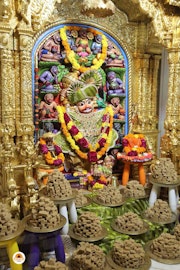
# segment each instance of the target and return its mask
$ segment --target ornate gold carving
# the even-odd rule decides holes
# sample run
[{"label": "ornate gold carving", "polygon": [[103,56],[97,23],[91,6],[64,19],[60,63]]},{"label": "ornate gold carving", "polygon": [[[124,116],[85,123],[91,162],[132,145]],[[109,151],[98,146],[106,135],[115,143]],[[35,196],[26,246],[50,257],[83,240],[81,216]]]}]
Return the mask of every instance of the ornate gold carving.
[{"label": "ornate gold carving", "polygon": [[21,17],[21,20],[20,25],[23,26],[24,24],[27,25],[37,31],[38,30],[39,30],[47,24],[51,18],[52,13],[55,5],[57,1],[57,3],[61,3],[61,0],[46,0],[48,1],[40,0],[18,0],[18,13]]},{"label": "ornate gold carving", "polygon": [[178,0],[165,0],[165,3],[169,3],[171,5],[180,7],[180,1]]},{"label": "ornate gold carving", "polygon": [[1,18],[4,20],[9,21],[13,13],[13,9],[11,9],[12,4],[13,6],[13,1],[11,0],[2,0],[0,4]]},{"label": "ornate gold carving", "polygon": [[98,0],[100,1],[92,0],[84,0],[82,6],[82,13],[87,15],[93,18],[96,17],[105,17],[113,15],[115,12],[115,5],[111,2],[113,1],[107,0]]},{"label": "ornate gold carving", "polygon": [[160,3],[154,0],[149,1],[145,0],[139,0],[140,7],[146,12],[147,12],[152,19],[152,22],[155,30],[155,34],[159,39],[161,43],[170,48],[172,45],[172,43],[176,44],[177,42],[172,39],[174,39],[173,32],[175,30],[180,27],[178,24],[179,22],[179,16],[174,15],[174,19],[172,21],[172,13],[167,14],[167,12],[165,12],[165,7]]}]

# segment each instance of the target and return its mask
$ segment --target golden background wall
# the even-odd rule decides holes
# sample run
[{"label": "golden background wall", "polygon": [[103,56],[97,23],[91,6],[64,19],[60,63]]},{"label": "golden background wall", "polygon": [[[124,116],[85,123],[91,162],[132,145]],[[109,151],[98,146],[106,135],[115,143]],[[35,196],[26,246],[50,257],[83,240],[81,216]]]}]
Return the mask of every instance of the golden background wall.
[{"label": "golden background wall", "polygon": [[10,191],[23,194],[29,193],[31,197],[33,181],[31,177],[37,162],[37,147],[34,143],[34,131],[32,83],[32,64],[35,60],[32,56],[32,50],[38,38],[46,31],[57,25],[68,23],[78,23],[97,27],[113,37],[124,49],[128,57],[129,67],[128,81],[129,85],[129,130],[132,132],[145,133],[154,153],[158,153],[158,140],[159,109],[160,75],[162,51],[164,47],[168,54],[168,96],[164,126],[165,131],[163,135],[160,154],[166,156],[170,155],[179,173],[180,167],[179,163],[180,149],[179,143],[180,127],[180,104],[179,100],[180,88],[180,7],[177,1],[149,0],[120,0],[113,1],[116,7],[115,12],[112,16],[103,18],[99,17],[87,16],[81,13],[81,3],[76,0],[63,1],[49,0],[28,1],[2,0],[0,4],[0,118],[0,189],[3,196]]}]

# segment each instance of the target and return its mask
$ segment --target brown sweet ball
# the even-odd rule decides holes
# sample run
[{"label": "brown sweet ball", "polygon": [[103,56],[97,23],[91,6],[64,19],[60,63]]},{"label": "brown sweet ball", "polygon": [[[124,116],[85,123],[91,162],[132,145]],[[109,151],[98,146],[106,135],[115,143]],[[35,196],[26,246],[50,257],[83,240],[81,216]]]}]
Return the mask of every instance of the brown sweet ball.
[{"label": "brown sweet ball", "polygon": [[112,259],[114,262],[115,263],[121,267],[128,268],[137,269],[142,266],[145,262],[145,252],[141,244],[137,243],[136,243],[134,239],[126,239],[128,240],[120,241],[115,241],[112,250]]},{"label": "brown sweet ball", "polygon": [[122,215],[123,216],[118,216],[115,221],[116,226],[124,231],[129,231],[127,232],[136,231],[140,231],[144,226],[143,220],[135,213],[131,212],[128,212]]},{"label": "brown sweet ball", "polygon": [[71,258],[71,262],[72,270],[80,270],[78,269],[85,270],[103,270],[105,266],[105,255],[100,247],[94,244],[86,242],[80,242],[77,248],[74,252]]},{"label": "brown sweet ball", "polygon": [[116,204],[121,203],[123,198],[121,192],[120,194],[120,190],[115,187],[111,185],[107,185],[109,186],[104,186],[104,188],[99,190],[97,196],[97,200],[102,203],[111,205]]},{"label": "brown sweet ball", "polygon": [[161,222],[164,222],[171,219],[172,215],[171,209],[170,208],[167,202],[160,199],[157,199],[153,206],[147,209],[145,212],[146,217],[150,219],[155,219]]},{"label": "brown sweet ball", "polygon": [[132,180],[128,182],[124,190],[124,194],[126,197],[130,197],[134,198],[143,197],[146,195],[145,190],[143,185],[139,183],[140,182],[136,180]]},{"label": "brown sweet ball", "polygon": [[177,182],[177,173],[175,169],[175,167],[173,163],[170,158],[160,158],[158,159],[153,161],[151,167],[150,167],[152,175],[152,179],[157,182],[162,183],[168,184],[172,184]]},{"label": "brown sweet ball", "polygon": [[83,237],[88,238],[95,237],[101,233],[102,231],[102,227],[100,222],[100,218],[93,212],[91,212],[87,211],[87,212],[82,213],[75,224],[73,230],[75,234],[80,236]]},{"label": "brown sweet ball", "polygon": [[168,260],[179,258],[180,256],[180,244],[178,240],[177,241],[176,236],[172,235],[169,233],[162,233],[159,237],[153,240],[151,246],[150,244],[150,249],[153,254],[160,258],[165,259],[170,259]]},{"label": "brown sweet ball", "polygon": [[80,190],[77,190],[77,195],[75,199],[75,202],[76,206],[81,206],[85,205],[88,201],[87,197],[85,197],[84,192],[82,189],[78,189]]},{"label": "brown sweet ball", "polygon": [[34,270],[67,270],[69,269],[68,266],[67,267],[64,263],[57,261],[55,260],[57,259],[51,258],[47,261],[40,261],[39,265],[34,268]]},{"label": "brown sweet ball", "polygon": [[19,221],[13,219],[10,211],[10,207],[6,204],[4,204],[0,202],[0,240],[1,238],[1,237],[5,237],[10,235],[17,231],[18,230],[19,222]]},{"label": "brown sweet ball", "polygon": [[65,177],[63,173],[58,170],[53,170],[53,171],[48,177],[47,188],[47,192],[48,196],[54,199],[65,199],[71,196],[72,194],[72,190],[71,186],[69,182]]},{"label": "brown sweet ball", "polygon": [[55,227],[56,225],[60,223],[61,219],[61,217],[58,212],[57,208],[54,203],[50,198],[43,196],[39,198],[36,204],[30,211],[29,217],[27,223],[27,225],[35,228],[42,229],[46,229]]},{"label": "brown sweet ball", "polygon": [[180,241],[180,224],[179,224],[175,226],[174,229],[174,234],[177,240]]}]

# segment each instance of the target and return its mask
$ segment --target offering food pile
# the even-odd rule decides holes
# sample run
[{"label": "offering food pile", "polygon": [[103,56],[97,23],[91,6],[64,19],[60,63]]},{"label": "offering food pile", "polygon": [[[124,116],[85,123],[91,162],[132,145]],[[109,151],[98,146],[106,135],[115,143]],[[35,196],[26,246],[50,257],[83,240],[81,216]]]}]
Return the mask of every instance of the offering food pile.
[{"label": "offering food pile", "polygon": [[76,198],[75,199],[75,203],[77,206],[81,206],[85,205],[88,201],[87,197],[85,197],[84,192],[82,189],[80,189],[76,192],[78,192]]},{"label": "offering food pile", "polygon": [[152,207],[148,208],[145,212],[145,216],[150,219],[155,219],[159,221],[160,222],[164,222],[170,220],[172,217],[172,213],[170,208],[167,202],[160,199],[158,199],[154,204]]},{"label": "offering food pile", "polygon": [[180,224],[179,224],[175,226],[174,229],[174,234],[177,240],[180,241]]},{"label": "offering food pile", "polygon": [[145,262],[145,252],[141,244],[135,242],[135,240],[131,239],[126,239],[128,240],[120,241],[115,241],[115,242],[112,249],[112,260],[118,265],[125,268],[131,268],[133,269],[141,267]]},{"label": "offering food pile", "polygon": [[170,233],[162,233],[159,237],[153,240],[151,246],[150,244],[150,249],[153,254],[160,258],[165,259],[173,259],[180,258],[180,242],[177,240],[175,235],[171,235]]},{"label": "offering food pile", "polygon": [[72,189],[70,184],[65,177],[63,173],[58,170],[53,170],[53,172],[49,175],[48,179],[47,188],[47,192],[48,196],[54,199],[65,199],[71,196],[72,194]]},{"label": "offering food pile", "polygon": [[118,216],[115,221],[116,226],[124,231],[140,231],[144,226],[143,220],[136,214],[132,212],[128,212],[122,215],[123,216]]},{"label": "offering food pile", "polygon": [[175,169],[175,167],[173,163],[170,158],[159,158],[158,160],[154,160],[151,166],[152,180],[153,180],[159,183],[170,184],[177,183],[177,173]]},{"label": "offering food pile", "polygon": [[123,199],[122,194],[121,194],[119,189],[113,186],[109,185],[108,186],[104,186],[104,188],[98,191],[98,193],[96,197],[99,202],[110,205],[121,203]]},{"label": "offering food pile", "polygon": [[68,270],[69,268],[64,264],[58,261],[55,260],[57,259],[51,258],[50,257],[49,261],[41,261],[38,266],[35,267],[34,270]]},{"label": "offering food pile", "polygon": [[42,197],[39,198],[35,206],[30,210],[30,214],[28,219],[27,221],[27,225],[33,227],[33,228],[46,229],[55,227],[55,226],[61,222],[61,218],[62,218],[59,214],[57,208],[54,203],[50,198],[42,196]]},{"label": "offering food pile", "polygon": [[85,270],[103,270],[105,266],[105,255],[102,250],[101,248],[94,244],[86,242],[80,242],[77,248],[73,254],[71,260],[71,262],[72,270],[80,270],[78,269]]},{"label": "offering food pile", "polygon": [[0,241],[2,236],[3,237],[8,236],[12,234],[18,230],[19,222],[19,221],[13,219],[11,213],[10,214],[10,209],[7,205],[0,202]]},{"label": "offering food pile", "polygon": [[126,197],[135,198],[144,197],[146,195],[145,190],[143,185],[141,184],[136,180],[132,180],[128,182],[125,189],[124,190],[124,194]]},{"label": "offering food pile", "polygon": [[102,227],[100,222],[100,218],[96,216],[96,214],[88,211],[81,214],[77,221],[74,225],[73,231],[75,234],[86,238],[95,237],[101,233],[102,231]]}]

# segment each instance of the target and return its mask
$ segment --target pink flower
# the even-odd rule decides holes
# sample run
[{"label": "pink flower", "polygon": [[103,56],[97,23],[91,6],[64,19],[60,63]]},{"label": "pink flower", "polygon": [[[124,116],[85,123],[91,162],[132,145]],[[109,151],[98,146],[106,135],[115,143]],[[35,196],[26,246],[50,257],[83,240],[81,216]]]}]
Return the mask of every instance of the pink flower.
[{"label": "pink flower", "polygon": [[122,142],[123,147],[128,146],[128,140],[127,139],[123,139]]},{"label": "pink flower", "polygon": [[131,151],[126,155],[131,156],[137,156],[138,155],[137,151]]},{"label": "pink flower", "polygon": [[89,184],[92,186],[94,186],[96,182],[97,181],[93,181]]},{"label": "pink flower", "polygon": [[98,143],[99,143],[100,147],[103,147],[105,145],[106,141],[104,138],[101,138]]},{"label": "pink flower", "polygon": [[77,135],[79,131],[77,127],[76,126],[72,126],[70,130],[71,135],[73,136]]},{"label": "pink flower", "polygon": [[61,149],[58,145],[54,145],[54,147],[56,155],[60,155],[58,154],[62,153],[62,150]]},{"label": "pink flower", "polygon": [[102,120],[102,122],[106,122],[107,120],[107,115],[105,115],[107,114],[103,115]]},{"label": "pink flower", "polygon": [[81,147],[86,148],[88,147],[88,143],[86,139],[85,138],[81,138],[80,140],[79,138],[77,142]]},{"label": "pink flower", "polygon": [[145,148],[146,148],[146,143],[145,139],[141,139],[141,146]]},{"label": "pink flower", "polygon": [[56,161],[55,159],[53,164],[56,166],[58,166],[62,164],[62,160],[61,159],[57,159]]},{"label": "pink flower", "polygon": [[64,113],[64,119],[66,123],[66,124],[70,122],[71,120],[67,113]]},{"label": "pink flower", "polygon": [[94,151],[90,151],[88,154],[88,158],[89,162],[97,162],[98,158],[97,160],[97,153]]},{"label": "pink flower", "polygon": [[106,134],[110,134],[109,133],[110,128],[108,126],[105,132]]},{"label": "pink flower", "polygon": [[40,150],[42,153],[43,154],[47,154],[48,152],[48,150],[47,146],[43,144],[44,145],[40,145]]}]

